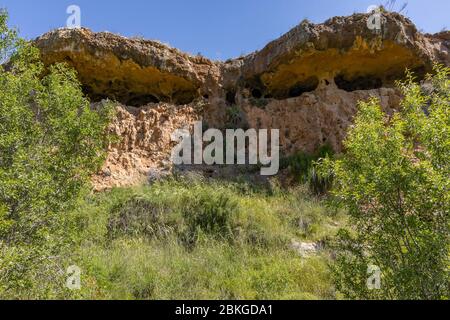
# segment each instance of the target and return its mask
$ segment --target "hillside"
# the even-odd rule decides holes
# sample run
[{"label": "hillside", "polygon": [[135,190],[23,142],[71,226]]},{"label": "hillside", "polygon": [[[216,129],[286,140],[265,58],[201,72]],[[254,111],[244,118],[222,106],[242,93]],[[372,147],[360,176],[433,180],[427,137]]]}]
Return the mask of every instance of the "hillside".
[{"label": "hillside", "polygon": [[[113,299],[146,300],[213,299],[222,300],[449,299],[448,259],[450,196],[450,31],[423,35],[407,17],[382,9],[380,29],[367,27],[371,14],[355,14],[314,24],[306,20],[254,53],[225,61],[212,61],[200,55],[194,56],[159,42],[81,28],[53,30],[28,43],[8,26],[8,13],[0,11],[0,55],[5,62],[0,69],[0,299]],[[196,159],[200,148],[200,164],[178,163],[173,158],[176,131],[192,140],[181,141],[183,159]],[[262,174],[267,157],[276,163],[277,175]],[[213,140],[218,147],[209,149],[213,164],[209,166],[202,148]],[[231,147],[222,143],[231,131]]]}]

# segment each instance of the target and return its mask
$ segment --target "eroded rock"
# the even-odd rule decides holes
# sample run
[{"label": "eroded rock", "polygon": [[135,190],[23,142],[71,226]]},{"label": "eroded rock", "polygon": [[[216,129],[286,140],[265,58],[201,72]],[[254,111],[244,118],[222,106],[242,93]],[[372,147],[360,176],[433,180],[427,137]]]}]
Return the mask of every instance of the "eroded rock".
[{"label": "eroded rock", "polygon": [[57,62],[66,62],[77,70],[85,91],[95,102],[104,98],[114,99],[126,105],[139,106],[157,102],[172,102],[176,104],[187,104],[200,96],[202,87],[215,65],[206,58],[190,56],[156,41],[137,39],[130,39],[106,32],[94,33],[87,29],[60,29],[47,33],[36,40],[36,44],[41,51],[43,60],[47,65]]},{"label": "eroded rock", "polygon": [[261,50],[244,57],[224,62],[214,62],[202,57],[194,57],[155,41],[126,38],[106,32],[94,33],[86,29],[59,29],[46,34],[34,41],[41,50],[43,63],[67,62],[76,69],[86,94],[95,102],[108,98],[119,101],[117,117],[111,128],[122,140],[111,147],[104,170],[94,180],[98,189],[135,184],[145,180],[149,174],[166,166],[171,150],[170,134],[173,130],[188,127],[195,121],[202,119],[208,127],[223,128],[227,125],[227,108],[239,108],[242,115],[242,122],[253,128],[280,129],[281,151],[286,155],[299,151],[313,152],[323,144],[329,144],[338,152],[342,150],[342,142],[356,112],[357,101],[377,96],[386,112],[392,112],[399,104],[400,96],[394,87],[394,81],[403,78],[406,67],[415,72],[419,79],[431,70],[434,62],[450,65],[450,31],[431,35],[421,34],[410,20],[396,13],[383,13],[383,29],[377,32],[367,29],[367,14],[357,14],[347,17],[336,17],[317,25],[305,21]]},{"label": "eroded rock", "polygon": [[101,173],[94,178],[94,185],[97,191],[112,187],[134,185],[147,182],[155,177],[156,172],[160,176],[171,170],[170,154],[175,143],[171,141],[171,135],[175,130],[184,128],[189,129],[191,124],[199,119],[199,113],[190,106],[176,106],[162,103],[158,104],[151,104],[137,108],[120,105],[116,107],[117,115],[110,127],[111,133],[118,137],[118,141],[110,145],[107,160]]}]

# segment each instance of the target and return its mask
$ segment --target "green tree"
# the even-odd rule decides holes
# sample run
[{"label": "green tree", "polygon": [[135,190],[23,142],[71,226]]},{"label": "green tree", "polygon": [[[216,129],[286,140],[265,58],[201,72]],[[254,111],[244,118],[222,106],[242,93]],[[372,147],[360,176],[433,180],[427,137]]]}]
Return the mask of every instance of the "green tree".
[{"label": "green tree", "polygon": [[30,44],[18,37],[15,31],[7,27],[7,12],[0,11],[0,56],[3,63],[0,67],[0,297],[8,298],[27,297],[53,297],[65,284],[58,279],[65,274],[62,254],[69,244],[70,232],[66,215],[86,189],[91,175],[96,172],[104,159],[106,139],[106,129],[112,114],[109,104],[97,111],[91,110],[90,103],[84,96],[74,71],[59,63],[46,70],[39,58],[39,51]]},{"label": "green tree", "polygon": [[[404,96],[400,110],[391,116],[383,113],[376,98],[359,104],[359,112],[345,142],[345,152],[339,160],[325,160],[322,165],[323,172],[334,175],[335,205],[347,207],[351,221],[351,228],[340,231],[335,244],[337,257],[332,267],[337,289],[350,299],[444,299],[449,297],[448,261],[450,196],[450,69],[440,66],[435,66],[436,75],[427,77],[429,86],[420,86],[409,73],[406,81],[398,84]],[[366,286],[370,275],[369,265],[377,266],[381,272],[381,286],[379,290]]]}]

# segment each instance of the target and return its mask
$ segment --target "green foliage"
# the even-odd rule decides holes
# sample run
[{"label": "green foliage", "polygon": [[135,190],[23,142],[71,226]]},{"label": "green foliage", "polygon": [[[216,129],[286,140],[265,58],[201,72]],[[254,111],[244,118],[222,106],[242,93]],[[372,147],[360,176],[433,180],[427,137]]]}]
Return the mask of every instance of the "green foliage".
[{"label": "green foliage", "polygon": [[0,297],[52,297],[51,288],[41,290],[45,283],[51,283],[64,274],[61,270],[61,253],[67,246],[70,238],[65,229],[66,222],[64,212],[73,207],[74,203],[86,186],[90,177],[99,167],[104,157],[104,149],[106,141],[103,136],[111,114],[110,108],[106,106],[99,112],[91,111],[89,101],[83,96],[80,85],[74,72],[63,65],[55,65],[46,71],[39,59],[39,51],[16,36],[16,32],[6,27],[7,15],[3,10],[0,14],[0,51],[3,58],[8,60],[7,67],[0,65]]},{"label": "green foliage", "polygon": [[183,216],[187,223],[188,227],[188,233],[185,238],[189,243],[194,243],[200,234],[208,234],[219,238],[230,239],[233,235],[233,229],[232,222],[233,216],[237,214],[238,204],[233,198],[225,193],[220,194],[216,193],[211,194],[201,193],[196,197],[189,197],[185,199],[186,206],[183,210]]},{"label": "green foliage", "polygon": [[299,183],[307,183],[314,194],[319,195],[328,191],[332,185],[332,175],[325,175],[318,172],[316,164],[326,158],[332,157],[334,153],[333,149],[328,145],[322,145],[315,153],[311,154],[303,152],[298,152],[281,160],[280,166],[282,169],[289,168],[291,174],[296,178]]},{"label": "green foliage", "polygon": [[257,98],[251,97],[249,100],[251,104],[259,108],[264,110],[269,103],[270,101],[268,99],[264,98]]},{"label": "green foliage", "polygon": [[230,244],[211,240],[207,243],[203,243],[187,251],[175,242],[161,241],[148,242],[128,239],[114,242],[108,247],[83,247],[84,269],[82,297],[88,299],[151,299],[155,300],[230,299],[335,299],[326,262],[322,257],[313,257],[304,261],[288,250],[267,252],[257,248],[242,248],[238,250]]},{"label": "green foliage", "polygon": [[226,119],[225,128],[228,129],[245,129],[249,126],[245,122],[245,118],[241,109],[236,105],[231,105],[233,106],[229,106],[226,110]]},{"label": "green foliage", "polygon": [[155,200],[151,198],[140,195],[135,195],[129,199],[116,205],[112,210],[112,213],[108,225],[108,237],[112,239],[125,236],[136,237],[163,238],[171,232],[170,221],[166,220],[167,215],[169,208]]},{"label": "green foliage", "polygon": [[270,194],[260,191],[256,192],[245,188],[240,184],[226,184],[201,180],[170,179],[150,186],[127,189],[117,189],[90,197],[74,214],[78,223],[79,244],[76,250],[76,262],[83,270],[81,298],[94,299],[321,299],[331,299],[335,297],[328,268],[326,253],[302,260],[290,247],[291,240],[322,241],[335,234],[342,217],[329,214],[325,208],[302,189],[298,189]]},{"label": "green foliage", "polygon": [[108,227],[110,238],[116,238],[123,236],[128,236],[165,239],[170,235],[175,235],[180,242],[188,246],[196,244],[198,238],[205,234],[221,239],[232,239],[232,217],[237,211],[237,202],[225,194],[207,194],[200,192],[193,198],[189,193],[183,194],[183,207],[174,206],[153,197],[148,194],[132,196],[129,200],[120,203],[113,208]]},{"label": "green foliage", "polygon": [[[322,169],[334,175],[336,204],[345,206],[349,212],[351,229],[341,231],[336,243],[338,254],[333,270],[337,288],[349,298],[375,299],[445,299],[449,297],[448,256],[450,197],[450,94],[449,68],[435,66],[436,75],[427,77],[433,88],[426,93],[409,73],[407,81],[399,84],[404,96],[401,106],[401,111],[389,117],[381,111],[378,100],[374,99],[359,104],[359,113],[345,143],[346,152],[340,160],[325,160]],[[369,290],[366,285],[369,265],[377,265],[381,270],[381,290]]]}]

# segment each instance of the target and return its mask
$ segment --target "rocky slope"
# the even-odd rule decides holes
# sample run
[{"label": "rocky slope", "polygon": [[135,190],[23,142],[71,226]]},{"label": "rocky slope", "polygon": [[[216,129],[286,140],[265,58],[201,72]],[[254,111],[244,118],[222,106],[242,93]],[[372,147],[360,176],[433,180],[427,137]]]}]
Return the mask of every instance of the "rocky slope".
[{"label": "rocky slope", "polygon": [[[155,170],[167,167],[171,148],[170,133],[175,129],[186,127],[201,118],[208,127],[223,128],[233,126],[274,129],[280,129],[281,149],[284,155],[301,150],[311,152],[327,142],[337,151],[342,150],[342,141],[356,111],[356,102],[374,95],[379,98],[387,112],[397,108],[400,97],[394,86],[394,81],[403,78],[405,69],[413,70],[420,79],[430,71],[434,62],[450,65],[450,32],[422,35],[410,20],[396,13],[383,13],[382,30],[370,30],[367,26],[368,15],[358,14],[347,17],[336,17],[317,25],[305,21],[261,50],[244,57],[224,62],[211,61],[203,57],[188,55],[158,42],[139,39],[129,39],[109,33],[94,33],[86,29],[61,29],[50,32],[37,39],[35,43],[41,50],[43,63],[67,62],[77,70],[84,89],[95,103],[107,97],[118,101],[118,116],[110,128],[123,138],[120,142],[111,146],[108,160],[103,171],[95,180],[98,189],[136,183]],[[238,109],[238,118],[229,119],[231,113],[235,114]]]}]

